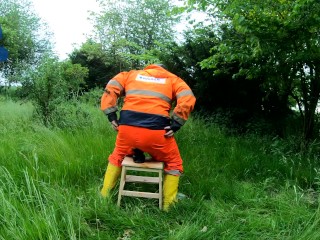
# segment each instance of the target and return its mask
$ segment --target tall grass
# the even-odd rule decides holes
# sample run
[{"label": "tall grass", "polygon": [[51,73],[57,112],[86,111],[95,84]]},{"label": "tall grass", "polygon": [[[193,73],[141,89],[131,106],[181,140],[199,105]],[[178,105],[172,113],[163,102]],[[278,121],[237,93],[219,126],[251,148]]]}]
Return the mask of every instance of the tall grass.
[{"label": "tall grass", "polygon": [[86,118],[68,116],[67,120],[58,127],[46,128],[34,117],[32,104],[26,103],[19,103],[6,100],[0,103],[0,239],[167,239],[171,240],[190,239],[320,239],[320,216],[319,199],[320,167],[317,160],[319,147],[316,142],[309,153],[304,155],[290,149],[288,141],[253,135],[249,136],[230,136],[217,126],[208,124],[198,118],[191,119],[176,135],[184,163],[184,170],[179,189],[186,197],[178,202],[168,213],[160,211],[153,200],[125,198],[121,208],[116,207],[116,189],[110,201],[100,198],[99,194],[108,155],[112,152],[116,135],[112,130],[103,114],[96,108],[79,103],[78,107],[86,110]]}]

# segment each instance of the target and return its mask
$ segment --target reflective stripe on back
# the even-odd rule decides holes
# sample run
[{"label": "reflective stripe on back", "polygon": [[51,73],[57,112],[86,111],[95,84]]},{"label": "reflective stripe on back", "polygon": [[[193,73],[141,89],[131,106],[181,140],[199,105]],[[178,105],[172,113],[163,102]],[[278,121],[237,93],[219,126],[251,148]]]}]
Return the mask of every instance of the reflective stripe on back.
[{"label": "reflective stripe on back", "polygon": [[165,101],[170,104],[171,103],[171,99],[163,94],[161,94],[161,93],[148,90],[128,90],[126,93],[126,95],[136,95],[134,94],[141,95],[157,97]]}]

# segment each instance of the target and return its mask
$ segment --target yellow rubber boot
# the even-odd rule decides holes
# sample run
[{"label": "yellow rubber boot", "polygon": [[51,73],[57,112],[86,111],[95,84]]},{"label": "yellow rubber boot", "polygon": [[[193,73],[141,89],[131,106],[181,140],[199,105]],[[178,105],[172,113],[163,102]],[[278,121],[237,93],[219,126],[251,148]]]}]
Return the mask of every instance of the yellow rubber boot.
[{"label": "yellow rubber boot", "polygon": [[104,180],[103,187],[100,192],[103,198],[109,197],[109,193],[111,189],[113,189],[116,184],[118,178],[121,172],[121,167],[119,167],[109,163],[106,171],[105,174]]},{"label": "yellow rubber boot", "polygon": [[174,204],[177,200],[176,198],[178,190],[179,180],[179,176],[176,176],[167,174],[164,178],[163,191],[163,210],[168,212],[170,205]]}]

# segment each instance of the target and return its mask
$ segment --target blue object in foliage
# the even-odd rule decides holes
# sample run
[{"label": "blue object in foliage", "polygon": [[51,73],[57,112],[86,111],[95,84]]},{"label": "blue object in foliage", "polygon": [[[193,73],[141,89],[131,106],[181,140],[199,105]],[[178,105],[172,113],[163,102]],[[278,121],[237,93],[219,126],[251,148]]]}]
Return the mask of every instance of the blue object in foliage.
[{"label": "blue object in foliage", "polygon": [[[8,50],[3,47],[0,46],[0,62],[5,61],[8,59],[8,54],[9,56]],[[0,27],[0,40],[1,40],[3,36],[1,26]]]},{"label": "blue object in foliage", "polygon": [[0,63],[2,61],[6,61],[8,58],[8,54],[9,56],[8,50],[3,47],[0,47]]}]

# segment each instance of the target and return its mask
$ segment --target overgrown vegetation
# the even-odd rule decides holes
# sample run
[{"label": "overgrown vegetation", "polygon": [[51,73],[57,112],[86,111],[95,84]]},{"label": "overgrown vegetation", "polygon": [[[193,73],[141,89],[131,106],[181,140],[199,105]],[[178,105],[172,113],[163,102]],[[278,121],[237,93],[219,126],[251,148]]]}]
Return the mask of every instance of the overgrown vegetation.
[{"label": "overgrown vegetation", "polygon": [[[119,72],[142,67],[149,63],[162,62],[166,64],[169,70],[182,77],[192,88],[198,100],[196,108],[214,115],[224,115],[231,127],[241,133],[246,132],[254,125],[268,128],[265,132],[272,132],[281,137],[288,137],[286,129],[288,122],[299,120],[299,124],[295,124],[295,135],[299,135],[302,150],[319,135],[319,124],[317,110],[320,95],[319,74],[319,30],[320,20],[318,15],[320,4],[317,0],[283,0],[246,3],[236,0],[224,1],[216,0],[208,2],[199,0],[187,1],[178,7],[170,1],[160,1],[152,0],[135,1],[119,0],[98,1],[101,11],[89,14],[95,29],[85,43],[70,54],[70,60],[65,63],[64,74],[60,74],[60,82],[70,83],[68,89],[78,95],[96,88],[103,89],[106,83]],[[8,1],[0,5],[0,12],[5,13],[0,19],[4,37],[1,43],[12,53],[10,61],[1,63],[0,67],[8,83],[16,82],[22,83],[28,71],[34,72],[37,79],[48,79],[41,67],[46,59],[42,59],[46,54],[53,55],[47,38],[43,39],[37,33],[45,26],[33,11],[29,0]],[[183,32],[178,35],[176,25],[180,20],[191,18],[194,11],[200,11],[206,14],[201,20],[187,24]],[[23,34],[14,38],[29,40],[18,44],[10,40],[19,33]],[[68,70],[72,69],[72,74],[67,74]],[[10,25],[12,17],[16,19]],[[29,46],[22,49],[18,46]],[[188,15],[184,19],[182,14]],[[50,107],[46,106],[46,113]]]},{"label": "overgrown vegetation", "polygon": [[[290,141],[253,135],[242,136],[228,135],[222,128],[204,121],[194,116],[176,136],[184,161],[185,173],[181,180],[179,191],[186,195],[168,214],[157,209],[157,203],[149,200],[125,198],[121,208],[116,207],[116,194],[109,202],[100,198],[99,193],[106,165],[106,159],[113,149],[115,136],[105,117],[96,106],[78,102],[77,110],[85,109],[87,116],[83,119],[70,111],[61,122],[74,122],[77,126],[72,125],[47,128],[40,122],[34,121],[33,115],[34,107],[28,102],[22,103],[2,99],[0,106],[0,122],[1,126],[0,139],[1,149],[0,154],[1,214],[0,239],[257,239],[317,239],[319,235],[319,186],[320,182],[319,143],[314,142],[308,153],[303,155],[293,149]],[[65,104],[65,108],[72,109],[72,105]]]},{"label": "overgrown vegetation", "polygon": [[[216,239],[320,239],[320,212],[319,204],[320,170],[319,115],[317,110],[320,93],[319,31],[320,21],[319,14],[320,4],[318,0],[272,0],[248,2],[236,0],[186,1],[184,7],[175,7],[170,1],[144,0],[98,1],[102,11],[90,15],[96,26],[89,40],[69,55],[69,59],[62,62],[51,51],[50,35],[41,19],[34,13],[29,0],[0,1],[0,23],[3,30],[3,38],[0,43],[11,52],[9,61],[0,63],[0,77],[4,77],[5,85],[0,87],[0,205],[0,239]],[[125,198],[122,208],[115,207],[116,195],[110,200],[101,199],[99,193],[108,155],[113,149],[116,136],[99,109],[100,96],[106,83],[119,72],[141,67],[160,61],[190,85],[197,99],[196,110],[190,120],[176,135],[184,161],[185,173],[181,179],[180,192],[186,195],[169,213],[161,212],[152,200]],[[174,23],[179,23],[179,18],[196,10],[206,13],[206,19],[191,25],[185,31],[178,42]]]}]

